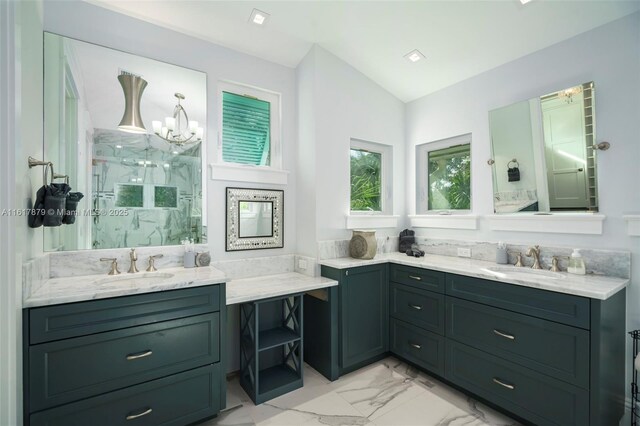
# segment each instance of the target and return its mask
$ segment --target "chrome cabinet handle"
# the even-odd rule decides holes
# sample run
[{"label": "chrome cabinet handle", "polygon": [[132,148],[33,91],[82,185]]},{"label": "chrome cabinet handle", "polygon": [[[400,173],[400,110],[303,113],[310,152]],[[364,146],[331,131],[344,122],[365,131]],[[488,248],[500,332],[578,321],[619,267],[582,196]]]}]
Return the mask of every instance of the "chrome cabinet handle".
[{"label": "chrome cabinet handle", "polygon": [[146,350],[146,351],[139,353],[135,354],[131,354],[127,355],[126,359],[129,360],[134,360],[150,356],[153,352],[150,350]]},{"label": "chrome cabinet handle", "polygon": [[417,276],[409,275],[409,278],[416,280],[421,281],[421,277],[419,276]]},{"label": "chrome cabinet handle", "polygon": [[507,334],[495,329],[492,331],[497,335],[505,338],[511,340],[515,340],[515,336],[513,335]]},{"label": "chrome cabinet handle", "polygon": [[512,390],[516,389],[514,385],[503,382],[500,380],[496,378],[493,378],[493,382],[508,389]]},{"label": "chrome cabinet handle", "polygon": [[408,302],[408,306],[416,310],[422,310],[422,306],[420,305],[416,305],[409,303]]},{"label": "chrome cabinet handle", "polygon": [[138,414],[127,415],[126,418],[127,422],[129,420],[133,420],[140,417],[145,416],[151,413],[152,412],[152,408],[149,408],[144,411]]},{"label": "chrome cabinet handle", "polygon": [[409,345],[417,349],[421,349],[421,345],[419,344],[414,343],[409,341]]}]

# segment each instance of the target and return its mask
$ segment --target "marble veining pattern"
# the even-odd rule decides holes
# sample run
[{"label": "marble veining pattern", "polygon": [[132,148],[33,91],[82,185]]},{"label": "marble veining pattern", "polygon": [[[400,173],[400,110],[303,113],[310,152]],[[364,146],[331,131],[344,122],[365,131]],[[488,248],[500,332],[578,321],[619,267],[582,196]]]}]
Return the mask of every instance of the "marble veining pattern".
[{"label": "marble veining pattern", "polygon": [[[608,277],[595,275],[574,275],[563,272],[553,273],[546,271],[542,273],[553,275],[553,279],[533,273],[527,273],[527,268],[518,268],[508,265],[496,265],[495,263],[471,259],[427,254],[425,257],[415,258],[399,253],[377,255],[373,260],[360,260],[351,258],[331,259],[319,261],[321,264],[340,269],[391,262],[397,264],[469,276],[534,288],[604,300],[626,287],[629,282],[627,278]],[[498,266],[505,269],[499,271],[491,271]]]},{"label": "marble veining pattern", "polygon": [[140,272],[136,274],[129,274],[125,272],[116,276],[109,276],[105,273],[98,275],[90,275],[75,277],[54,278],[47,280],[43,286],[32,293],[23,293],[23,307],[34,307],[105,298],[178,289],[182,288],[202,286],[220,283],[227,281],[225,274],[213,267],[188,268],[178,267],[176,268],[166,268],[156,272]]},{"label": "marble veining pattern", "polygon": [[232,280],[227,283],[226,292],[226,304],[231,305],[241,303],[289,294],[299,293],[338,285],[337,281],[322,277],[311,277],[293,272],[282,274],[270,275],[259,277]]},{"label": "marble veining pattern", "polygon": [[[318,259],[322,260],[325,259],[332,259],[345,257],[349,256],[349,239],[343,240],[323,240],[317,242],[317,247]],[[376,237],[377,245],[377,253],[379,254],[397,252],[399,244],[399,237],[393,237],[380,236]]]},{"label": "marble veining pattern", "polygon": [[369,425],[418,426],[456,426],[460,425],[485,426],[519,426],[519,423],[394,358],[388,358],[342,377],[334,382],[330,382],[310,367],[305,364],[304,387],[262,404],[255,406],[241,388],[236,377],[228,383],[227,407],[232,408],[216,418],[200,424],[200,426],[238,425],[277,425],[281,426],[298,425],[359,426]]},{"label": "marble veining pattern", "polygon": [[[114,249],[69,251],[57,252],[50,253],[50,278],[70,277],[99,274],[106,274],[109,269],[109,263],[100,261],[100,258],[117,258],[120,271],[127,271],[130,261],[130,249],[124,248]],[[158,258],[155,262],[156,267],[160,270],[168,268],[178,267],[183,265],[184,248],[180,245],[176,246],[148,247],[137,247],[136,251],[138,258],[137,264],[140,271],[146,269],[149,255],[163,254],[163,258]],[[196,252],[207,252],[210,248],[205,244],[198,244],[194,246]]]},{"label": "marble veining pattern", "polygon": [[285,255],[247,258],[219,261],[212,261],[211,265],[222,271],[230,279],[236,279],[256,277],[283,273],[294,272],[294,254]]},{"label": "marble veining pattern", "polygon": [[31,294],[39,290],[46,282],[49,278],[50,270],[50,258],[48,254],[43,255],[35,258],[23,263],[22,268],[22,279],[23,293]]}]

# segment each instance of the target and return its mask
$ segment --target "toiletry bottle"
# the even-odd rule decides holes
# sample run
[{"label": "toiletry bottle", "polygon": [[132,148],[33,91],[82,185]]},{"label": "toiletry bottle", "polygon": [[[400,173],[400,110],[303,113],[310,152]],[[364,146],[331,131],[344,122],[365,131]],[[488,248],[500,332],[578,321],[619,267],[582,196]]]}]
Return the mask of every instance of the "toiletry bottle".
[{"label": "toiletry bottle", "polygon": [[508,253],[506,248],[506,244],[502,242],[499,242],[496,251],[496,263],[499,264],[508,264]]},{"label": "toiletry bottle", "polygon": [[574,249],[570,257],[567,272],[578,275],[586,275],[586,268],[585,263],[579,249]]}]

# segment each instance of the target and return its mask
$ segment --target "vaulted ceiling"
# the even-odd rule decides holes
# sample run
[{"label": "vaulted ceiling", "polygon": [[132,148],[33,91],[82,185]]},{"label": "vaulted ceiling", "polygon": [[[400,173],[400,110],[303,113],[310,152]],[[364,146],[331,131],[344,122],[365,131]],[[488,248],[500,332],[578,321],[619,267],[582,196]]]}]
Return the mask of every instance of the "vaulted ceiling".
[{"label": "vaulted ceiling", "polygon": [[[605,0],[579,1],[533,0],[524,5],[518,0],[468,1],[292,1],[90,0],[90,2],[140,19],[290,67],[296,67],[314,43],[330,51],[405,102],[413,100],[639,10],[640,1]],[[270,17],[264,26],[258,26],[248,21],[253,8],[269,13]],[[420,50],[427,58],[414,63],[409,62],[402,56],[415,49]]]}]

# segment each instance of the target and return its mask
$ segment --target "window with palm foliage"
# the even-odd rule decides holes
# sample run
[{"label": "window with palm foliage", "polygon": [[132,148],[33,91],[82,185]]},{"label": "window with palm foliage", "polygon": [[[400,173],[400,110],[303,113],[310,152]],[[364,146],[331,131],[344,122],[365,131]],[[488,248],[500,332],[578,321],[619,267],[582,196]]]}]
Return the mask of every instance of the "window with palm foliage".
[{"label": "window with palm foliage", "polygon": [[464,144],[428,152],[428,210],[471,210],[471,165],[470,144]]},{"label": "window with palm foliage", "polygon": [[352,148],[350,151],[350,177],[351,199],[350,203],[351,211],[361,211],[382,212],[382,154],[361,149],[356,149]]}]

